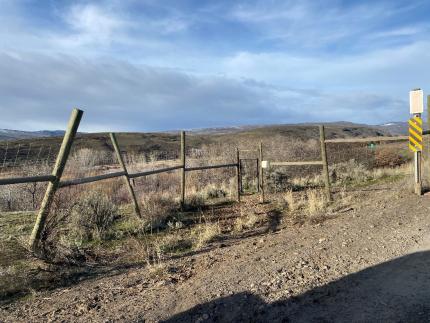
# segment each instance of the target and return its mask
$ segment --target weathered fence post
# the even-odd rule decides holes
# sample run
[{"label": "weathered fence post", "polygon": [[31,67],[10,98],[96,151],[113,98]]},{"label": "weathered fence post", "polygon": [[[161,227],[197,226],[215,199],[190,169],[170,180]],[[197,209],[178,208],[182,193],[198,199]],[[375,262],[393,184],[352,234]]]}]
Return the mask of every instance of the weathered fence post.
[{"label": "weathered fence post", "polygon": [[259,181],[260,201],[261,203],[265,203],[264,183],[264,171],[262,163],[263,161],[263,149],[262,142],[260,142],[259,147],[259,158],[260,162],[259,167]]},{"label": "weathered fence post", "polygon": [[320,137],[321,149],[321,155],[323,166],[323,176],[325,184],[325,191],[326,197],[328,202],[332,201],[332,198],[330,188],[330,182],[328,165],[326,148],[325,137],[325,130],[323,125],[320,125],[319,128]]},{"label": "weathered fence post", "polygon": [[258,157],[256,160],[257,179],[257,193],[260,193],[260,160]]},{"label": "weathered fence post", "polygon": [[56,178],[49,183],[36,220],[29,242],[30,248],[35,252],[37,248],[37,244],[39,241],[45,225],[46,219],[49,213],[52,202],[62,176],[70,151],[74,139],[84,111],[75,108],[72,113],[58,154],[52,174]]},{"label": "weathered fence post", "polygon": [[185,193],[186,179],[186,152],[185,154],[186,144],[185,131],[181,131],[181,181],[181,208],[183,209],[185,205],[185,199],[186,191]]},{"label": "weathered fence post", "polygon": [[237,188],[237,201],[240,202],[241,200],[241,186],[240,161],[240,155],[239,148],[237,148],[236,151],[236,164],[237,162],[236,169]]},{"label": "weathered fence post", "polygon": [[134,190],[130,182],[127,169],[121,154],[119,146],[116,137],[114,133],[110,133],[110,138],[112,143],[119,163],[125,173],[124,177],[125,179],[126,185],[129,191],[134,207],[135,214],[139,217],[141,217],[141,215],[138,201],[137,200]]}]

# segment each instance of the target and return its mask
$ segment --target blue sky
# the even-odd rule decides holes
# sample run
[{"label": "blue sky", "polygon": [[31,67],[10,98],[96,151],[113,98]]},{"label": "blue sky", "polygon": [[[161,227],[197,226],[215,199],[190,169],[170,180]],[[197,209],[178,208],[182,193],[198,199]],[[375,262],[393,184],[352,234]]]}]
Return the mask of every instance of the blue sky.
[{"label": "blue sky", "polygon": [[87,131],[145,131],[253,124],[288,123],[343,120],[376,124],[391,121],[399,121],[408,119],[408,91],[413,88],[430,89],[430,1],[326,1],[295,0],[235,1],[230,0],[210,1],[113,0],[97,1],[29,0],[0,0],[0,127],[29,130],[48,129],[63,129],[72,107],[81,107],[85,112],[81,130]]}]

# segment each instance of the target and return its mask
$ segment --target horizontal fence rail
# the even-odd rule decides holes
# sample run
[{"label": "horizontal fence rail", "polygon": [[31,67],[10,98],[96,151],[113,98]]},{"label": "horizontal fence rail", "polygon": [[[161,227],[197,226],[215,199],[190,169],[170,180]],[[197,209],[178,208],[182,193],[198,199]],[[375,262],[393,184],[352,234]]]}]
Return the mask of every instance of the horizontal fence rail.
[{"label": "horizontal fence rail", "polygon": [[321,165],[325,164],[321,161],[294,161],[288,162],[288,161],[286,162],[270,162],[269,165],[272,166],[298,166],[315,165]]},{"label": "horizontal fence rail", "polygon": [[402,141],[407,140],[410,138],[407,136],[398,136],[394,137],[377,137],[357,138],[347,138],[329,139],[325,140],[325,143],[358,143],[362,142],[363,143],[367,142],[396,141]]},{"label": "horizontal fence rail", "polygon": [[230,164],[212,165],[205,166],[189,167],[185,168],[185,171],[193,171],[204,170],[222,168],[236,167],[239,165],[236,163],[232,163]]},{"label": "horizontal fence rail", "polygon": [[44,182],[49,182],[53,181],[57,178],[56,177],[52,175],[41,175],[41,176],[21,177],[0,179],[0,185],[4,185],[17,184],[25,183]]},{"label": "horizontal fence rail", "polygon": [[[124,171],[117,172],[88,177],[69,180],[64,181],[60,182],[59,187],[65,187],[82,184],[90,183],[122,176],[126,176],[131,179],[134,178],[142,177],[157,174],[168,172],[184,168],[180,165],[176,166],[160,169],[141,172],[128,174]],[[185,171],[192,171],[221,168],[237,167],[237,164],[232,164],[213,165],[194,167],[185,168]],[[0,180],[0,183],[7,180]],[[8,183],[6,184],[12,184],[16,182],[14,182]],[[53,175],[52,180],[56,178]]]},{"label": "horizontal fence rail", "polygon": [[117,172],[105,174],[94,176],[82,178],[79,178],[71,180],[61,181],[59,185],[59,187],[66,187],[76,185],[89,183],[118,177],[126,175],[126,171],[120,171],[122,172]]},{"label": "horizontal fence rail", "polygon": [[179,166],[174,166],[172,167],[154,170],[147,171],[130,174],[128,174],[128,177],[131,178],[136,178],[151,175],[156,174],[173,171],[176,170],[183,168],[181,165],[177,165]]}]

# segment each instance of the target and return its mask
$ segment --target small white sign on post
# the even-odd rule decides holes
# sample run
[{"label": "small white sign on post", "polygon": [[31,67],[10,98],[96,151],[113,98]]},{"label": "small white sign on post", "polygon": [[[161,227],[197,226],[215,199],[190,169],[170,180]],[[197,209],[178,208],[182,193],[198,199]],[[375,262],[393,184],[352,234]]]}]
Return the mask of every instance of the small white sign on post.
[{"label": "small white sign on post", "polygon": [[423,113],[424,109],[424,103],[423,90],[419,89],[415,90],[410,91],[410,114],[414,114]]},{"label": "small white sign on post", "polygon": [[269,168],[269,161],[262,161],[262,168],[266,169]]}]

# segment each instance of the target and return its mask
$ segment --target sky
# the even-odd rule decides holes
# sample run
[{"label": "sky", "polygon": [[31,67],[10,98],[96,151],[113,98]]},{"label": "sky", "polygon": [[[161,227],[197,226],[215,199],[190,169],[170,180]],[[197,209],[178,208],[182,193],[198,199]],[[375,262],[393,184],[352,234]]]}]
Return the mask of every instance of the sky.
[{"label": "sky", "polygon": [[64,129],[72,108],[77,107],[85,111],[80,131],[153,131],[260,124],[343,121],[377,124],[393,121],[405,121],[409,116],[408,91],[419,87],[430,92],[430,1],[384,1],[238,0],[118,0],[84,1],[49,0],[0,0],[0,128],[25,130]]}]

